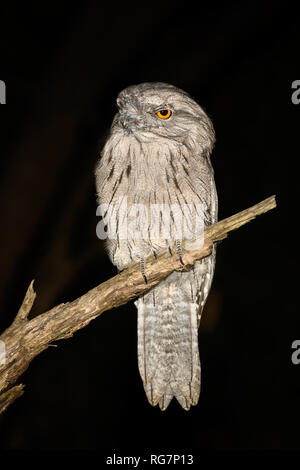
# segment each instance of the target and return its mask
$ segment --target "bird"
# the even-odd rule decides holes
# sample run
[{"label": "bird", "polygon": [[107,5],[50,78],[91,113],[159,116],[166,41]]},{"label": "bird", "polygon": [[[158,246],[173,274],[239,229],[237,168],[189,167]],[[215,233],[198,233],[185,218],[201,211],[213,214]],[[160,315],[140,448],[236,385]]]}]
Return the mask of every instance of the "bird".
[{"label": "bird", "polygon": [[[211,120],[201,106],[186,92],[171,84],[159,82],[147,82],[129,86],[119,93],[116,100],[118,110],[115,115],[95,169],[97,197],[106,230],[106,249],[111,262],[120,270],[132,262],[139,260],[145,283],[147,279],[146,256],[168,250],[171,256],[177,256],[184,264],[184,241],[196,235],[199,227],[204,228],[217,222],[218,202],[213,169],[210,158],[215,142],[215,131]],[[146,395],[150,404],[166,410],[174,396],[185,411],[199,402],[201,374],[198,339],[198,330],[202,311],[209,292],[214,274],[216,251],[214,246],[210,255],[196,262],[190,271],[175,271],[135,301],[137,309],[137,341],[138,367]]]}]

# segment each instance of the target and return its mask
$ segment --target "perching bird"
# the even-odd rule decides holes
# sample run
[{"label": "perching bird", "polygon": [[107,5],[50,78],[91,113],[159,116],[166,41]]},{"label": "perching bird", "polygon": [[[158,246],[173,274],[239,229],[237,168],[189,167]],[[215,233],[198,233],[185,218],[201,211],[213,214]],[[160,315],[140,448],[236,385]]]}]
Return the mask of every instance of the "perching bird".
[{"label": "perching bird", "polygon": [[[185,92],[169,84],[154,82],[131,86],[120,92],[117,99],[118,111],[113,120],[110,133],[96,168],[96,184],[99,204],[103,206],[103,215],[110,228],[107,241],[108,254],[113,264],[120,269],[131,262],[140,260],[143,277],[147,280],[147,267],[144,263],[144,257],[169,248],[171,254],[171,246],[177,246],[176,255],[183,259],[182,247],[183,241],[178,235],[177,226],[180,220],[191,228],[189,233],[196,234],[195,225],[190,226],[198,218],[204,227],[217,221],[217,197],[210,157],[215,138],[212,122],[198,104]],[[147,397],[152,406],[159,404],[162,411],[166,409],[174,396],[185,410],[198,403],[200,391],[200,365],[198,341],[198,330],[201,314],[212,282],[215,260],[215,249],[211,255],[195,263],[194,268],[187,272],[174,272],[135,302],[138,312],[138,364]]]}]

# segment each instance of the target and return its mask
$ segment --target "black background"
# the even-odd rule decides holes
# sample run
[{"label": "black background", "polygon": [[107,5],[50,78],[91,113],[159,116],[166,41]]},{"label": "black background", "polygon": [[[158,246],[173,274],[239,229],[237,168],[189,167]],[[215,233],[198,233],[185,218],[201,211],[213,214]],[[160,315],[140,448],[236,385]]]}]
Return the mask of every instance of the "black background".
[{"label": "black background", "polygon": [[0,79],[7,83],[7,105],[1,107],[0,246],[0,326],[3,331],[13,320],[30,280],[34,278],[38,295],[32,315],[36,315],[61,302],[71,301],[116,273],[95,233],[97,221],[93,170],[114,114],[116,94],[126,86],[146,81],[165,81],[188,91],[204,108],[214,122],[217,142],[212,158],[219,197],[219,217],[226,217],[273,194],[277,194],[278,208],[236,232],[218,246],[216,275],[200,328],[199,339],[202,368],[202,390],[198,406],[185,413],[174,400],[165,413],[148,405],[137,369],[136,344],[136,311],[133,303],[105,313],[70,339],[59,342],[36,358],[22,379],[26,386],[25,393],[0,418],[0,446],[4,449],[93,449],[130,456],[149,449],[163,448],[171,452],[188,449],[195,453],[208,449],[295,449],[299,447],[300,367],[291,363],[291,343],[300,337],[297,247],[298,231],[292,225],[298,217],[297,209],[300,107],[291,102],[291,83],[299,77],[300,16],[294,4],[287,2],[246,1],[238,2],[189,4],[147,3],[102,6],[102,2],[85,2],[81,4],[14,2],[1,7],[1,48]]}]

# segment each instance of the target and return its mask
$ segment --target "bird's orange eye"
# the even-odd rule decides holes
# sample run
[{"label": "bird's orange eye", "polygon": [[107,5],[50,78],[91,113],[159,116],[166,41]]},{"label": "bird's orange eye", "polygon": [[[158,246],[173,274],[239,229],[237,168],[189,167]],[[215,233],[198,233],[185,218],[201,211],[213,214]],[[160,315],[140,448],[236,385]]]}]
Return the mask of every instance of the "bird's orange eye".
[{"label": "bird's orange eye", "polygon": [[162,119],[166,119],[170,118],[171,114],[172,116],[172,111],[169,109],[164,109],[162,110],[161,110],[156,113],[159,118]]}]

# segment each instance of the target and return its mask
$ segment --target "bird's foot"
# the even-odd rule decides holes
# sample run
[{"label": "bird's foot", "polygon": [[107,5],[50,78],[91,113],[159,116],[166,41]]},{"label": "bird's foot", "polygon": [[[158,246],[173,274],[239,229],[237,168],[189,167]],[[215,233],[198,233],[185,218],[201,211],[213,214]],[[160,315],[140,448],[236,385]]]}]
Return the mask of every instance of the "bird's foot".
[{"label": "bird's foot", "polygon": [[177,240],[175,241],[177,253],[178,254],[181,265],[184,265],[183,259],[182,244],[180,240]]},{"label": "bird's foot", "polygon": [[146,272],[145,261],[143,257],[140,261],[140,263],[141,273],[144,279],[145,284],[149,283],[148,282],[146,275]]}]

